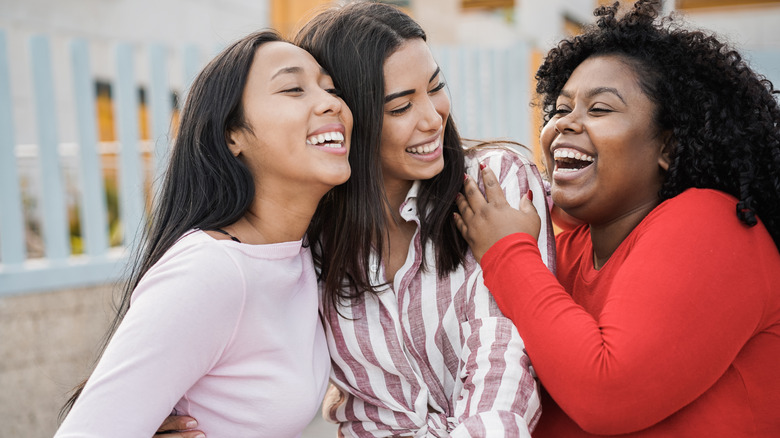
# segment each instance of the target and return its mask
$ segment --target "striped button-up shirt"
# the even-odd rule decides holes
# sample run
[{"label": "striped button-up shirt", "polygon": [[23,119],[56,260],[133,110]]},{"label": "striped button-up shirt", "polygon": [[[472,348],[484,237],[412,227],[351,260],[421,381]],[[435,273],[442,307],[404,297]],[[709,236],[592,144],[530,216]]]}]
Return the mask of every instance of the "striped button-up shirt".
[{"label": "striped button-up shirt", "polygon": [[[506,436],[511,437],[529,436],[541,413],[538,389],[522,340],[510,320],[503,316],[483,283],[482,272],[469,250],[465,263],[442,279],[435,272],[435,253],[429,244],[424,252],[419,233],[419,218],[416,202],[418,182],[413,185],[401,207],[402,218],[418,223],[418,229],[410,245],[406,261],[396,274],[392,283],[376,294],[366,293],[363,299],[340,308],[340,312],[326,312],[325,326],[333,365],[332,380],[344,395],[342,402],[324,406],[323,413],[326,419],[340,423],[340,436],[373,437],[407,436],[420,437]],[[539,240],[540,253],[552,270],[555,261],[553,233],[547,207],[546,191],[536,167],[523,156],[507,148],[483,147],[466,153],[467,173],[481,185],[480,162],[487,164],[497,175],[511,205],[517,207],[522,196],[530,189],[543,224]],[[371,270],[377,284],[385,283],[382,267],[374,261]],[[421,269],[423,257],[429,269]]]}]

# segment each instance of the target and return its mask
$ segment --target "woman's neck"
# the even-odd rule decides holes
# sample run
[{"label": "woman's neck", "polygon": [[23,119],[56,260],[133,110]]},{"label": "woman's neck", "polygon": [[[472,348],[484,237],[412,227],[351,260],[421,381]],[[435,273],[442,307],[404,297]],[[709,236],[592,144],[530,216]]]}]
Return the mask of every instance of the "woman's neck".
[{"label": "woman's neck", "polygon": [[404,202],[409,191],[413,185],[415,181],[392,181],[392,182],[385,180],[384,186],[385,194],[389,204],[388,209],[385,213],[389,223],[397,223],[402,221],[400,214],[400,205]]},{"label": "woman's neck", "polygon": [[633,230],[661,201],[655,200],[654,201],[643,204],[607,223],[596,225],[590,224],[590,231],[593,250],[593,262],[594,268],[598,270],[604,265],[619,246]]},{"label": "woman's neck", "polygon": [[319,197],[315,199],[302,199],[271,197],[264,197],[260,194],[256,196],[253,202],[242,218],[227,228],[234,231],[239,239],[244,243],[257,244],[270,244],[283,242],[296,241],[302,239],[310,223],[319,201]]}]

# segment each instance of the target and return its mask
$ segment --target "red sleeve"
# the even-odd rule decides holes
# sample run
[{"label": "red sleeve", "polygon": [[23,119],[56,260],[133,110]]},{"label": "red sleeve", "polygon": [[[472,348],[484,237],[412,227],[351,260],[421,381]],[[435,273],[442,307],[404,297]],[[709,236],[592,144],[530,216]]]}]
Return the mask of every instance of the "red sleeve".
[{"label": "red sleeve", "polygon": [[503,312],[516,324],[541,382],[565,412],[586,431],[599,434],[627,433],[645,428],[665,418],[700,396],[722,375],[760,323],[767,298],[768,271],[751,262],[756,257],[750,247],[759,239],[766,240],[768,233],[739,224],[734,213],[734,203],[723,201],[724,195],[718,194],[717,202],[667,202],[659,213],[655,211],[622,243],[634,245],[613,278],[602,313],[593,316],[578,305],[541,263],[535,243],[527,233],[507,236],[492,247],[482,259],[485,281]]}]

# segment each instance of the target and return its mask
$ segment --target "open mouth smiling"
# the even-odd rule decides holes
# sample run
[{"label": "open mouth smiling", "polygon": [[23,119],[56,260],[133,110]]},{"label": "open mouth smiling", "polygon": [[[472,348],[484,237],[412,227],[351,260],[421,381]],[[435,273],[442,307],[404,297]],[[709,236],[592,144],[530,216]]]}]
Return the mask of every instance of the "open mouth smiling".
[{"label": "open mouth smiling", "polygon": [[422,155],[431,153],[435,151],[439,147],[440,143],[440,137],[437,137],[435,140],[426,144],[418,146],[410,147],[406,149],[406,152],[414,154],[422,154]]},{"label": "open mouth smiling", "polygon": [[306,143],[310,145],[322,147],[327,147],[338,148],[342,147],[344,140],[344,136],[341,132],[336,131],[332,132],[329,132],[318,134],[313,135],[307,138]]},{"label": "open mouth smiling", "polygon": [[558,148],[553,153],[553,157],[555,161],[555,170],[561,172],[572,172],[580,170],[592,164],[596,159],[592,156],[570,148]]}]

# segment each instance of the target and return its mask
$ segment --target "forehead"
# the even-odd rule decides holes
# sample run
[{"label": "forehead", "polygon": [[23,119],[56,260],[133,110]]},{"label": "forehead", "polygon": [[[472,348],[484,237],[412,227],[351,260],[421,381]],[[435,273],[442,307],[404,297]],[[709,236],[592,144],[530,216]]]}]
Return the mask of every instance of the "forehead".
[{"label": "forehead", "polygon": [[290,43],[274,41],[263,44],[257,48],[252,65],[253,74],[254,73],[269,79],[281,69],[295,67],[299,67],[307,71],[313,69],[318,72],[320,71],[320,66],[308,52]]},{"label": "forehead", "polygon": [[384,72],[386,88],[392,88],[392,84],[405,82],[422,78],[426,84],[429,80],[431,74],[436,70],[436,63],[431,52],[429,47],[425,41],[420,38],[414,38],[404,42],[401,46],[386,59],[384,63]]},{"label": "forehead", "polygon": [[617,55],[601,55],[589,57],[577,66],[564,86],[562,92],[563,94],[576,92],[578,89],[585,90],[607,87],[614,88],[624,93],[642,93],[637,73],[627,60]]}]

